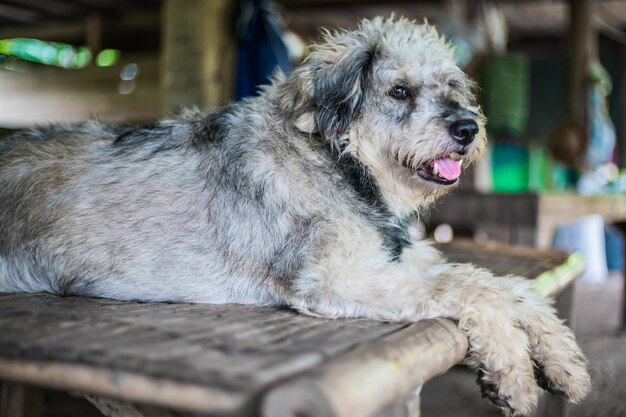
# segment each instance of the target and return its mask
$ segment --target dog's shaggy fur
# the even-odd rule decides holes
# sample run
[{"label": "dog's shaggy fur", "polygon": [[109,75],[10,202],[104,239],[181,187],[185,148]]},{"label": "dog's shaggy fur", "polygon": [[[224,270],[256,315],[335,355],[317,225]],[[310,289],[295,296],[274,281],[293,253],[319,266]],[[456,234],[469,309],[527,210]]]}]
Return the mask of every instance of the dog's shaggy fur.
[{"label": "dog's shaggy fur", "polygon": [[[527,279],[495,277],[471,265],[448,264],[428,242],[411,240],[407,233],[407,219],[452,187],[458,175],[449,168],[475,160],[484,144],[484,120],[473,99],[470,82],[453,61],[451,50],[431,27],[401,20],[379,18],[364,22],[353,32],[327,33],[322,43],[314,47],[306,63],[288,76],[281,75],[258,96],[205,114],[194,112],[144,128],[113,128],[96,122],[29,131],[0,142],[0,291],[43,291],[130,300],[284,305],[326,317],[361,317],[394,321],[412,321],[441,316],[454,318],[472,344],[466,363],[478,369],[483,393],[508,414],[528,414],[537,400],[536,384],[578,402],[591,388],[585,360],[570,330],[562,325],[547,301],[530,289]],[[433,161],[449,166],[447,173],[437,175]],[[459,120],[475,128],[458,132]]]}]

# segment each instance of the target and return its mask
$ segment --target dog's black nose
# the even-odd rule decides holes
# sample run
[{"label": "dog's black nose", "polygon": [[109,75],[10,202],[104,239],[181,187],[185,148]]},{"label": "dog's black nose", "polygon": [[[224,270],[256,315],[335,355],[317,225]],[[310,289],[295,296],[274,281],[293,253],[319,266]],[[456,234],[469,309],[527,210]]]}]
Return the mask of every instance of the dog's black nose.
[{"label": "dog's black nose", "polygon": [[480,130],[477,124],[474,120],[467,119],[454,122],[450,127],[450,133],[454,140],[465,146],[471,144]]}]

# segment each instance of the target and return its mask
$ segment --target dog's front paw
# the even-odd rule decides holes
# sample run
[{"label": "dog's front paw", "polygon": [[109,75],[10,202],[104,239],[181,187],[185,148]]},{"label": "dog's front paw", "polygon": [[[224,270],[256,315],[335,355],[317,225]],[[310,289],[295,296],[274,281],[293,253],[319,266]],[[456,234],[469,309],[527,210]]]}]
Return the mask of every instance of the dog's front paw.
[{"label": "dog's front paw", "polygon": [[538,394],[532,362],[530,358],[529,343],[528,337],[524,331],[514,326],[513,321],[500,314],[493,314],[478,313],[468,310],[468,316],[462,318],[459,324],[461,329],[468,335],[470,342],[470,353],[465,362],[470,366],[478,368],[478,377],[477,381],[481,388],[483,397],[488,399],[508,416],[529,415],[538,401]]},{"label": "dog's front paw", "polygon": [[587,368],[587,361],[576,341],[573,331],[565,326],[557,316],[554,310],[545,299],[535,294],[529,294],[523,298],[527,301],[517,306],[518,311],[517,316],[525,318],[520,323],[529,336],[531,348],[531,354],[534,364],[535,377],[538,385],[551,394],[565,397],[574,402],[579,402],[591,391],[591,380]]}]

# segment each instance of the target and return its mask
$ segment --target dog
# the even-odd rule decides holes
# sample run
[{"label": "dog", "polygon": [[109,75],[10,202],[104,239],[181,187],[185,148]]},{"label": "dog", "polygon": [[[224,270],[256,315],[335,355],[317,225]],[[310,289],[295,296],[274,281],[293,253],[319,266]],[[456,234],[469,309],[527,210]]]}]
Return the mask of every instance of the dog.
[{"label": "dog", "polygon": [[451,317],[468,337],[471,346],[465,363],[477,369],[483,394],[508,415],[527,415],[538,400],[537,386],[579,402],[591,389],[586,360],[571,331],[558,319],[549,301],[533,291],[525,278],[499,277],[471,265],[447,263],[429,242],[412,240],[407,231],[409,219],[425,210],[434,199],[454,189],[463,168],[478,158],[485,145],[485,120],[474,98],[472,82],[454,62],[452,50],[431,26],[392,17],[364,20],[355,31],[326,32],[303,64],[288,75],[280,74],[256,96],[206,113],[195,111],[142,128],[112,127],[93,121],[74,126],[55,126],[26,131],[0,142],[0,292],[46,292],[128,300],[208,303],[239,303],[289,307],[314,315],[410,322],[436,317]]}]

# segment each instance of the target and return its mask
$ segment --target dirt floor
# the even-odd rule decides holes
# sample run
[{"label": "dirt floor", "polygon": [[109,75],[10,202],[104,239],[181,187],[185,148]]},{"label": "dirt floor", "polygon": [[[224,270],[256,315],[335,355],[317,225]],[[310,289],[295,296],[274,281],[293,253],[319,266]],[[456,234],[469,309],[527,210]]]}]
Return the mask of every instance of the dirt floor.
[{"label": "dirt floor", "polygon": [[[590,369],[593,382],[593,391],[581,404],[568,406],[568,417],[626,417],[626,333],[619,331],[621,316],[623,279],[621,275],[612,275],[606,283],[602,284],[577,283],[574,295],[574,315],[572,319],[579,340],[590,362]],[[502,414],[487,401],[481,399],[478,386],[474,382],[474,374],[463,368],[458,367],[424,385],[422,393],[422,417],[498,417]]]}]

